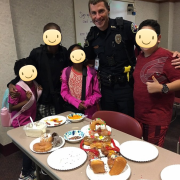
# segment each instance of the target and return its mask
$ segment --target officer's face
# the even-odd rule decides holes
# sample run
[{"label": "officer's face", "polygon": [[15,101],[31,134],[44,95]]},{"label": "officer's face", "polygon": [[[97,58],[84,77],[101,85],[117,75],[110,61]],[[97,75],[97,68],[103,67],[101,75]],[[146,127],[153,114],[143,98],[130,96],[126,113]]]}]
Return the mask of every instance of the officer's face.
[{"label": "officer's face", "polygon": [[89,13],[91,17],[94,24],[102,31],[106,30],[108,28],[109,16],[109,9],[108,11],[104,4],[104,2],[100,2],[94,5],[92,4],[90,4],[90,11]]}]

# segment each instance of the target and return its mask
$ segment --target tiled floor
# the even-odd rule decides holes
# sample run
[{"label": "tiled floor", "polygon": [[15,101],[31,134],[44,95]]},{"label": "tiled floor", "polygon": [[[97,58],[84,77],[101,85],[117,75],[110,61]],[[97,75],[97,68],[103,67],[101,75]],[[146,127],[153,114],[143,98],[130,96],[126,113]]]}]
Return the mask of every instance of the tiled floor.
[{"label": "tiled floor", "polygon": [[[21,170],[22,164],[22,153],[19,151],[6,157],[4,157],[1,153],[0,156],[0,180],[17,180],[19,176]],[[171,151],[176,152],[177,150],[177,142],[180,135],[180,111],[179,109],[178,115],[175,121],[172,122],[166,136],[165,141],[164,148],[165,148]],[[52,180],[50,177],[41,175],[41,180]]]}]

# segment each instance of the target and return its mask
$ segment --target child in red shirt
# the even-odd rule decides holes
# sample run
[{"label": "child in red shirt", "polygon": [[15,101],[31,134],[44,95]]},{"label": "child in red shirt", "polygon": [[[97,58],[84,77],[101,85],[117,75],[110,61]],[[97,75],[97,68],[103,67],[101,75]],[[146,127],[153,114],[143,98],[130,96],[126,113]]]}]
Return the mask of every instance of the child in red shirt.
[{"label": "child in red shirt", "polygon": [[[157,43],[153,47],[149,48],[145,48],[141,47],[142,51],[137,58],[137,62],[133,76],[134,76],[134,91],[135,113],[135,118],[139,121],[142,126],[143,130],[143,139],[149,142],[162,147],[164,142],[164,139],[170,123],[172,115],[173,104],[174,98],[174,91],[180,90],[180,71],[174,68],[171,64],[172,57],[172,53],[162,48],[158,47],[161,38],[160,31],[160,25],[154,20],[145,20],[139,25],[139,30],[144,29],[149,29],[155,31],[157,34]],[[142,38],[141,36],[136,38]]]}]

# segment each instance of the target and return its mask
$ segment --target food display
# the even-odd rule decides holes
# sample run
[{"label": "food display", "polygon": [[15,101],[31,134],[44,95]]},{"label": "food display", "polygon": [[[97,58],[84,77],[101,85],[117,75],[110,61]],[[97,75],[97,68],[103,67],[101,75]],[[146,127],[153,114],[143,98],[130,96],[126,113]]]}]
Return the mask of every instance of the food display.
[{"label": "food display", "polygon": [[[105,121],[99,118],[97,118],[91,122],[89,126],[89,136],[85,136],[83,140],[81,141],[80,148],[84,150],[88,153],[88,157],[89,165],[90,169],[92,170],[94,174],[104,174],[109,173],[110,176],[113,176],[118,175],[123,172],[125,168],[127,163],[125,159],[124,158],[120,156],[120,150],[116,145],[114,141],[110,136],[111,132],[107,130]],[[107,169],[106,167],[107,165],[108,167]],[[108,172],[107,171],[108,168]]]},{"label": "food display", "polygon": [[47,125],[43,122],[34,122],[34,127],[32,123],[30,123],[24,126],[23,128],[25,132],[26,136],[33,137],[39,137],[43,134],[47,132],[46,131]]},{"label": "food display", "polygon": [[63,142],[62,138],[56,133],[50,134],[50,133],[48,134],[47,133],[43,134],[39,139],[39,142],[37,142],[32,145],[33,151],[38,152],[47,152],[51,150],[53,148],[59,147]]}]

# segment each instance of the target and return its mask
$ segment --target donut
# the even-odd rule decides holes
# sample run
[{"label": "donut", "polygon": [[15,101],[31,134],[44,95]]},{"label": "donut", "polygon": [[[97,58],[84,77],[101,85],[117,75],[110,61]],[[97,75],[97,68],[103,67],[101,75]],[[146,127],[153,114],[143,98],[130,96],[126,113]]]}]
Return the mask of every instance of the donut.
[{"label": "donut", "polygon": [[33,150],[37,152],[46,152],[52,149],[52,143],[50,142],[41,142],[39,143],[35,143],[33,146]]},{"label": "donut", "polygon": [[[90,123],[90,128],[92,131],[96,131],[96,125],[101,125],[101,129],[105,129],[106,128],[106,124],[105,121],[102,120],[103,119],[97,118]],[[102,126],[102,125],[104,125]],[[104,127],[103,126],[104,126]]]},{"label": "donut", "polygon": [[40,142],[52,142],[53,139],[51,134],[45,133],[40,137]]}]

